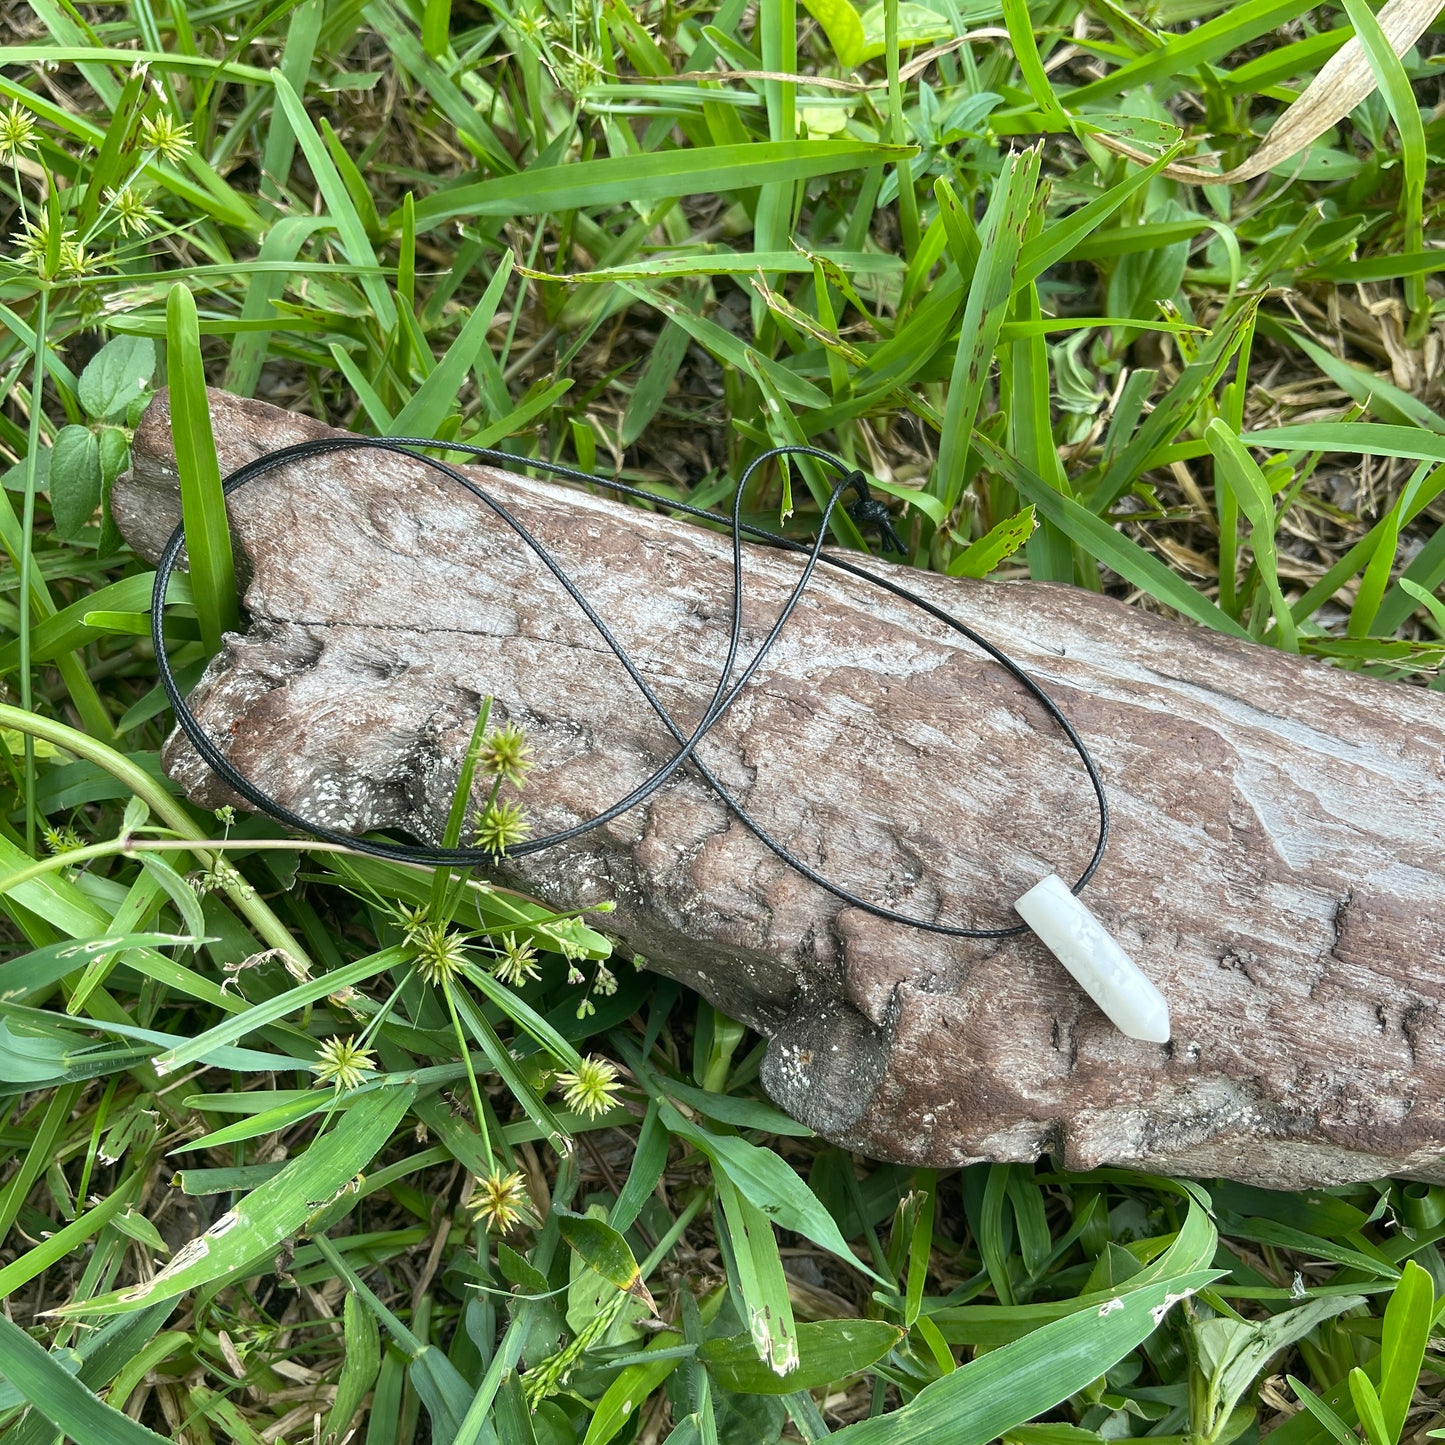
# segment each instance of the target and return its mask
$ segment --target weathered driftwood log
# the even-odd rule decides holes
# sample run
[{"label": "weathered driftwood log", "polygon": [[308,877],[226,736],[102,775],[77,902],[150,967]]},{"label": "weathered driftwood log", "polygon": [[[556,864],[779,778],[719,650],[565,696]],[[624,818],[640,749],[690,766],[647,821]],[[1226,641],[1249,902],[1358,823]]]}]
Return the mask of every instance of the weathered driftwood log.
[{"label": "weathered driftwood log", "polygon": [[[977,627],[1034,671],[1095,750],[1115,809],[1112,845],[1085,898],[1171,1001],[1175,1037],[1165,1046],[1133,1042],[1113,1029],[1032,936],[985,943],[926,935],[847,908],[779,863],[690,775],[586,840],[511,865],[519,884],[559,906],[616,899],[608,927],[623,948],[698,990],[770,1038],[763,1082],[781,1106],[831,1139],[877,1157],[939,1165],[1053,1155],[1067,1168],[1120,1164],[1296,1187],[1398,1172],[1445,1180],[1445,709],[1438,694],[1366,680],[1058,586],[957,581],[908,571],[907,584]],[[525,727],[537,758],[525,799],[543,830],[594,814],[649,774],[674,745],[595,634],[543,568],[473,498],[398,457],[351,452],[311,458],[250,485],[231,503],[247,574],[248,627],[212,665],[196,695],[199,715],[241,769],[302,814],[350,831],[394,826],[436,840],[481,695]],[[1093,846],[1092,798],[1076,759],[1030,698],[953,633],[867,586],[822,568],[765,669],[702,748],[706,761],[786,846],[856,892],[927,918],[1007,927],[1012,900],[1051,869],[1073,878]],[[684,725],[701,714],[725,646],[731,578],[727,538],[570,489],[479,468],[485,483],[555,551]],[[134,473],[116,484],[113,506],[131,543],[154,556],[178,518],[166,400],[157,398],[136,436]],[[327,429],[266,405],[213,394],[214,427],[224,468]],[[757,640],[801,566],[796,555],[750,546],[745,641]],[[196,800],[225,800],[187,744],[172,741],[166,764]]]}]

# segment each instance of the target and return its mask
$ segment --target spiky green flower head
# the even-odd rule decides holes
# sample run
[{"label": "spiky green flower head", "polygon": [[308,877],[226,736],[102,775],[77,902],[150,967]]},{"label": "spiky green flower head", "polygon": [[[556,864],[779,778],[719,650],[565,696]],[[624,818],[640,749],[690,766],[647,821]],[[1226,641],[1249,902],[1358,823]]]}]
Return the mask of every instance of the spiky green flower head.
[{"label": "spiky green flower head", "polygon": [[10,160],[19,153],[32,147],[36,130],[33,117],[16,102],[12,102],[6,111],[0,115],[0,160]]},{"label": "spiky green flower head", "polygon": [[48,851],[53,855],[59,855],[77,850],[85,845],[76,830],[70,824],[62,827],[47,826],[43,829],[42,836]]},{"label": "spiky green flower head", "polygon": [[499,980],[515,988],[539,977],[536,950],[528,940],[518,941],[513,933],[509,932],[502,938],[502,945],[492,971]]},{"label": "spiky green flower head", "polygon": [[557,1075],[556,1082],[563,1090],[563,1099],[567,1108],[590,1117],[596,1117],[606,1112],[614,1105],[616,1093],[622,1088],[617,1067],[608,1060],[590,1056],[581,1060],[576,1070],[562,1072]]},{"label": "spiky green flower head", "polygon": [[20,229],[12,234],[18,261],[31,267],[42,279],[50,280],[60,276],[79,276],[97,269],[103,257],[90,250],[73,234],[62,231],[58,252],[58,263],[52,272],[50,260],[51,225],[48,210],[31,217],[23,218]]},{"label": "spiky green flower head", "polygon": [[162,109],[141,119],[140,136],[142,145],[173,164],[183,159],[192,148],[189,126],[180,122],[167,110]]},{"label": "spiky green flower head", "polygon": [[401,906],[396,909],[396,917],[402,933],[403,943],[414,944],[430,923],[429,912],[426,906],[421,904],[414,906]]},{"label": "spiky green flower head", "polygon": [[408,940],[416,950],[417,968],[424,980],[435,987],[456,977],[471,959],[467,946],[467,935],[427,919],[419,924],[411,932]]},{"label": "spiky green flower head", "polygon": [[[146,236],[159,218],[157,214],[148,204],[132,184],[119,189],[106,191],[106,199],[115,217],[122,236]],[[234,818],[235,811],[228,809]]]},{"label": "spiky green flower head", "polygon": [[514,1171],[504,1174],[498,1171],[479,1181],[478,1190],[469,1204],[473,1212],[485,1222],[489,1231],[504,1234],[531,1212],[531,1201],[526,1189],[523,1174]]},{"label": "spiky green flower head", "polygon": [[344,1038],[334,1037],[320,1044],[317,1060],[310,1066],[320,1084],[333,1084],[338,1091],[353,1089],[360,1086],[374,1069],[374,1056],[370,1050],[357,1044],[355,1035]]},{"label": "spiky green flower head", "polygon": [[522,786],[532,765],[531,752],[522,729],[513,723],[508,723],[505,727],[485,738],[479,749],[478,756],[479,765],[484,773],[510,782],[517,787]]},{"label": "spiky green flower head", "polygon": [[530,836],[531,826],[526,810],[514,802],[495,800],[477,814],[475,821],[477,846],[500,857]]}]

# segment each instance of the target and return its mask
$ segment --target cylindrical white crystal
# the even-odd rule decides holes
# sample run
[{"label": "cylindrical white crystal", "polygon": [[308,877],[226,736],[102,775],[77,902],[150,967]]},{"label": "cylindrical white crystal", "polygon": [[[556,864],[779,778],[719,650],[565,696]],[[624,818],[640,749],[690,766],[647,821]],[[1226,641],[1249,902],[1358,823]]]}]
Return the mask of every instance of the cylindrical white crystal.
[{"label": "cylindrical white crystal", "polygon": [[1171,1036],[1168,1006],[1162,994],[1125,953],[1090,910],[1083,905],[1058,876],[1050,874],[1021,897],[1014,906],[1017,912],[1113,1023],[1131,1038],[1163,1043]]}]

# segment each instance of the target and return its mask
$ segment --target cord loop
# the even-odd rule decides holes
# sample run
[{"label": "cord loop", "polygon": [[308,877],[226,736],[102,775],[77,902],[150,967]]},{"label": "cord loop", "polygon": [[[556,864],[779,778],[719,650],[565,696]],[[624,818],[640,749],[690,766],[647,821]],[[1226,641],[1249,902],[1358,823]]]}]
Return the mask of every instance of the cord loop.
[{"label": "cord loop", "polygon": [[[465,443],[430,439],[339,436],[294,445],[263,454],[230,474],[222,485],[225,496],[299,458],[352,450],[390,452],[425,464],[442,480],[460,485],[502,521],[545,566],[587,618],[677,744],[677,750],[650,777],[601,813],[569,828],[510,847],[505,857],[523,857],[577,838],[647,800],[688,762],[730,812],[785,864],[844,903],[887,921],[944,936],[986,939],[1018,936],[1028,927],[975,928],[911,917],[865,899],[829,880],[791,853],[743,808],[696,753],[698,746],[756,675],[803,594],[819,562],[867,582],[915,606],[957,632],[1002,666],[1044,709],[1077,753],[1094,792],[1099,818],[1097,843],[1090,860],[1070,891],[1078,895],[1100,865],[1108,840],[1109,812],[1103,781],[1082,739],[1054,701],[1023,668],[972,628],[898,583],[822,550],[831,517],[844,492],[852,488],[860,497],[847,510],[857,524],[877,526],[886,548],[904,553],[885,504],[873,498],[863,474],[824,450],[804,445],[778,446],[755,457],[739,481],[732,507],[733,596],[729,646],[712,698],[692,733],[686,735],[651,688],[644,675],[551,552],[503,504],[476,481],[420,449],[438,448],[504,468],[526,467],[560,479],[608,489],[669,511],[713,522],[728,520],[714,512],[556,463],[531,460]],[[437,848],[345,834],[301,817],[240,774],[192,713],[180,690],[165,649],[164,612],[167,589],[184,545],[184,523],[178,525],[158,559],[153,592],[151,630],[159,676],[179,725],[203,760],[234,793],[287,827],[391,861],[461,867],[495,864],[498,856],[482,848]],[[807,545],[742,521],[742,501],[749,480],[766,462],[789,456],[811,456],[843,474],[824,506],[815,540]],[[753,657],[738,672],[743,594],[742,540],[745,535],[806,556],[802,572]]]}]

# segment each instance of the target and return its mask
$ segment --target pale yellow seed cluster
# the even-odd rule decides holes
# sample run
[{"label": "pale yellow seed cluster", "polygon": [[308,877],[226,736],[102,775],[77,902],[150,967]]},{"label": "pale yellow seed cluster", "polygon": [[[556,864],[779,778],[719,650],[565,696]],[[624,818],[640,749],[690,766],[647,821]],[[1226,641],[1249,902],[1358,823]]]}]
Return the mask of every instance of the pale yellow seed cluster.
[{"label": "pale yellow seed cluster", "polygon": [[460,974],[470,958],[464,934],[430,921],[421,921],[409,934],[409,940],[417,951],[416,961],[418,970],[425,981],[432,986],[438,986]]},{"label": "pale yellow seed cluster", "polygon": [[581,1060],[575,1070],[557,1074],[556,1081],[563,1091],[563,1099],[567,1108],[590,1117],[596,1117],[604,1113],[614,1105],[616,1093],[622,1088],[617,1067],[609,1061],[589,1056]]},{"label": "pale yellow seed cluster", "polygon": [[31,148],[35,140],[35,124],[32,116],[17,103],[12,103],[0,117],[0,160],[11,160],[20,153]]},{"label": "pale yellow seed cluster", "polygon": [[507,1173],[495,1172],[479,1181],[478,1189],[470,1204],[471,1209],[485,1223],[490,1231],[504,1234],[520,1221],[530,1210],[531,1202],[526,1190],[524,1176],[514,1171]]},{"label": "pale yellow seed cluster", "polygon": [[539,977],[535,947],[525,940],[519,942],[513,933],[509,932],[502,938],[502,947],[493,966],[493,973],[498,979],[512,987],[518,987]]},{"label": "pale yellow seed cluster", "polygon": [[353,1089],[360,1086],[375,1068],[374,1056],[369,1049],[359,1045],[353,1035],[345,1038],[335,1037],[324,1042],[319,1047],[317,1060],[311,1067],[319,1083],[334,1085],[338,1091]]},{"label": "pale yellow seed cluster", "polygon": [[502,855],[530,836],[531,828],[526,811],[516,802],[494,800],[477,814],[475,821],[477,846],[493,854]]},{"label": "pale yellow seed cluster", "polygon": [[173,164],[183,159],[192,149],[189,126],[179,122],[168,112],[163,110],[147,116],[141,121],[140,134],[142,145]]}]

